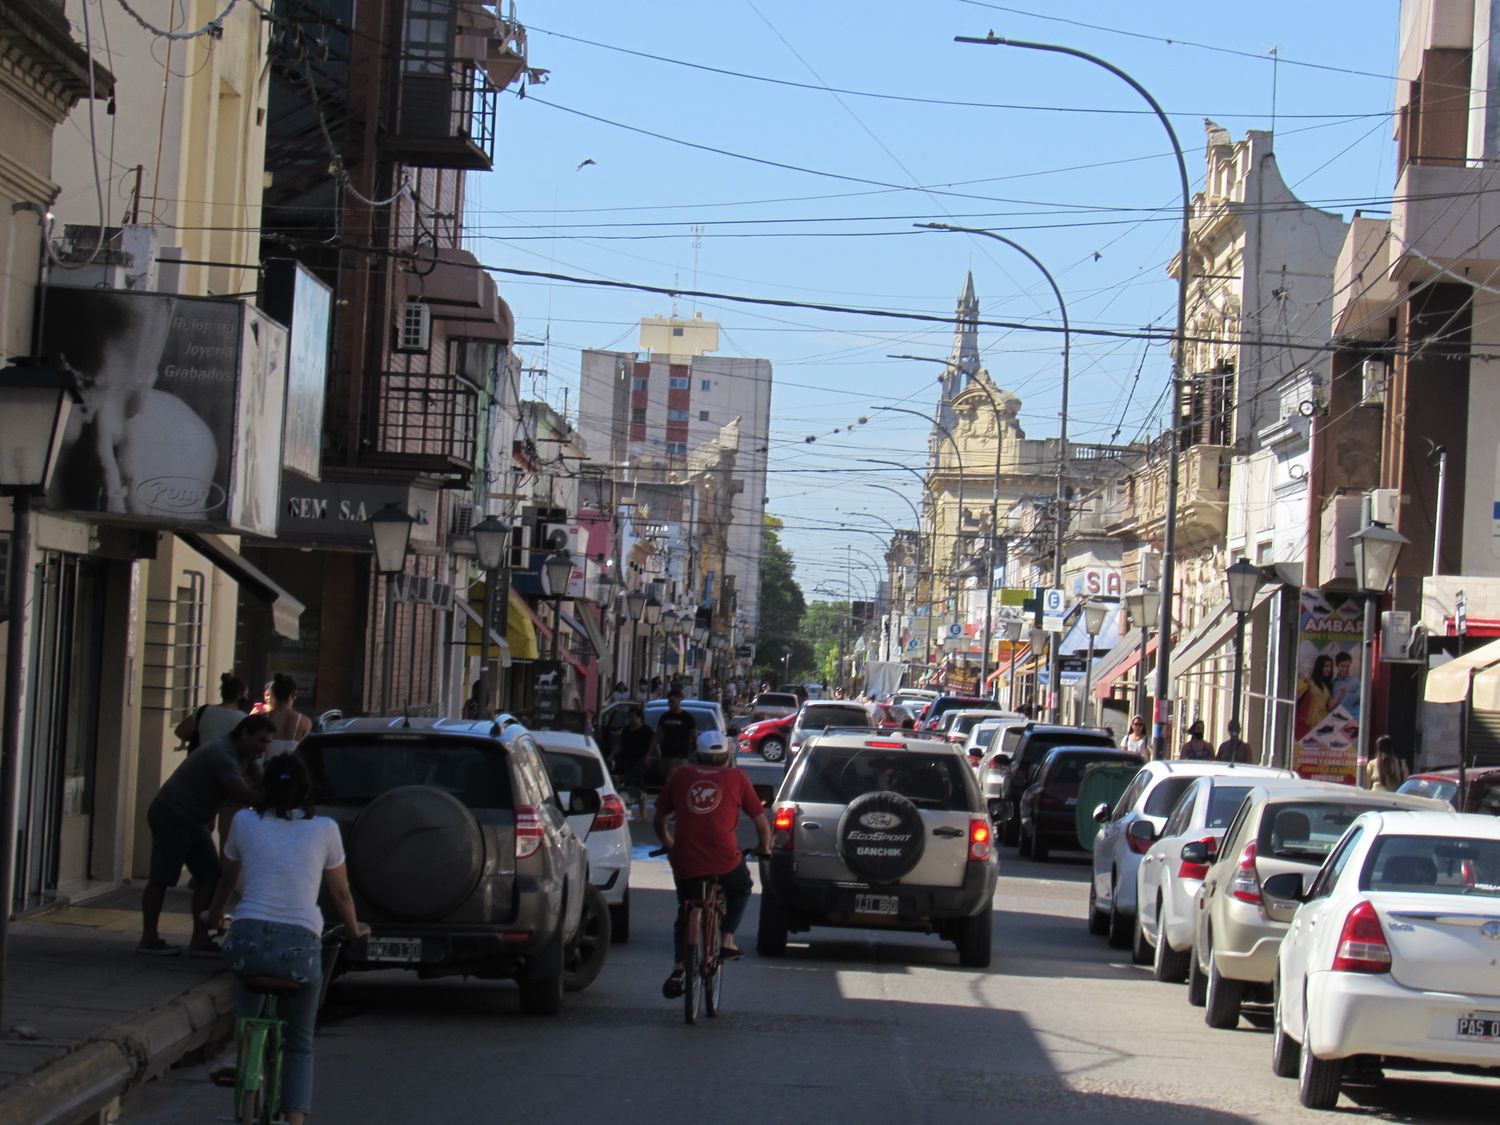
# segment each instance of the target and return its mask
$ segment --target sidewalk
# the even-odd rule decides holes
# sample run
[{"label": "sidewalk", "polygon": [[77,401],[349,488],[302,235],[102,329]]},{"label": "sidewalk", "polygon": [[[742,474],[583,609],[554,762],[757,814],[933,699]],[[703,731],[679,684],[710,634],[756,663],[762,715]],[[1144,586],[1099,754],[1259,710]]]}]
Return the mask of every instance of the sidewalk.
[{"label": "sidewalk", "polygon": [[[231,984],[218,959],[186,956],[156,957],[138,955],[140,887],[128,887],[88,901],[11,924],[7,992],[0,1035],[0,1122],[59,1123],[95,1120],[122,1092],[166,1071],[190,1051],[229,1034]],[[185,947],[190,926],[187,890],[170,891],[161,926],[164,938]]]}]

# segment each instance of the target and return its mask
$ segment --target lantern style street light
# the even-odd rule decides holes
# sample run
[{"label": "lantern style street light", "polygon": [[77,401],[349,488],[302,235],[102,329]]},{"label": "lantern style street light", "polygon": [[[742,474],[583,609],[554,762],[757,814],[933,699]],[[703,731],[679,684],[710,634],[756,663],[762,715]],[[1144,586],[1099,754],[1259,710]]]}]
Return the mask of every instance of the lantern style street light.
[{"label": "lantern style street light", "polygon": [[385,594],[381,685],[378,697],[378,713],[387,714],[390,684],[394,674],[396,576],[403,571],[414,520],[401,504],[388,503],[367,519],[371,535],[376,573],[385,576]]},{"label": "lantern style street light", "polygon": [[500,708],[496,694],[498,675],[491,662],[491,627],[496,618],[497,600],[501,595],[501,587],[505,587],[505,601],[499,625],[499,635],[504,639],[508,629],[508,579],[502,581],[501,572],[508,559],[508,548],[511,538],[511,528],[509,524],[493,516],[487,517],[473,528],[472,532],[477,560],[486,577],[483,624],[481,630],[481,663],[487,711],[495,712]]},{"label": "lantern style street light", "polygon": [[649,595],[642,589],[637,588],[628,592],[623,597],[625,615],[631,623],[631,635],[630,662],[632,681],[637,685],[642,677],[641,672],[636,666],[636,658],[639,648],[639,624],[643,618]]},{"label": "lantern style street light", "polygon": [[[660,654],[657,630],[663,618],[663,604],[655,592],[658,582],[651,583],[653,591],[646,601],[643,619],[649,630],[647,669],[648,676],[656,674],[656,669],[660,662]],[[660,583],[661,588],[664,589],[664,583]]]},{"label": "lantern style street light", "polygon": [[[1246,616],[1252,609],[1261,581],[1261,570],[1242,557],[1225,570],[1229,606],[1236,615],[1236,624],[1234,648],[1234,676],[1230,719],[1240,731],[1244,730],[1242,716],[1245,625]],[[1231,736],[1237,739],[1241,737],[1237,730]]]},{"label": "lantern style street light", "polygon": [[7,976],[8,924],[14,901],[16,818],[23,708],[22,695],[27,608],[30,595],[30,566],[33,500],[47,491],[73,408],[80,398],[76,382],[70,375],[39,364],[20,362],[0,371],[0,494],[9,498],[12,518],[6,579],[8,617],[3,709],[4,734],[0,754],[0,1005],[4,997]]},{"label": "lantern style street light", "polygon": [[551,643],[551,660],[557,661],[559,653],[560,619],[561,603],[566,597],[574,568],[574,558],[565,551],[559,550],[547,556],[543,562],[542,569],[548,596],[554,605],[554,622]]},{"label": "lantern style street light", "polygon": [[1009,708],[1014,711],[1016,701],[1015,668],[1019,641],[1023,628],[1023,621],[1019,618],[1013,617],[1006,620],[1003,626],[1006,637],[1010,645],[1009,682]]},{"label": "lantern style street light", "polygon": [[[1049,643],[1049,633],[1045,630],[1038,627],[1032,627],[1028,635],[1030,656],[1033,667],[1033,684],[1038,683],[1038,675],[1035,670],[1037,662]],[[1033,709],[1040,709],[1036,696],[1040,693],[1033,693]],[[1040,716],[1033,715],[1033,719]]]},{"label": "lantern style street light", "polygon": [[[1360,681],[1360,715],[1358,739],[1358,756],[1360,764],[1368,761],[1370,723],[1373,716],[1372,704],[1374,639],[1377,622],[1378,603],[1390,585],[1402,547],[1409,541],[1397,531],[1373,521],[1348,537],[1352,541],[1356,582],[1366,597],[1363,630]],[[1464,765],[1464,755],[1460,753],[1460,766]],[[1460,777],[1460,792],[1465,779]]]},{"label": "lantern style street light", "polygon": [[1151,626],[1159,617],[1161,596],[1159,590],[1149,584],[1143,583],[1124,594],[1123,599],[1132,620],[1141,631],[1134,706],[1134,714],[1145,717],[1145,672]]},{"label": "lantern style street light", "polygon": [[1084,723],[1088,714],[1089,698],[1092,687],[1092,676],[1096,636],[1103,630],[1109,613],[1115,607],[1110,603],[1094,600],[1084,602],[1082,613],[1088,638],[1087,658],[1085,668],[1084,687],[1078,717],[1080,725]]}]

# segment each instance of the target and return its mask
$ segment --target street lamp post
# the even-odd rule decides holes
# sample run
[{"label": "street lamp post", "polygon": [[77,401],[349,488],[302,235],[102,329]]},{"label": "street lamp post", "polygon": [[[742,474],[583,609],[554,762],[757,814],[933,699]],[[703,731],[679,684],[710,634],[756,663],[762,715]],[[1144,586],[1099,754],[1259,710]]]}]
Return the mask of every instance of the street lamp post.
[{"label": "street lamp post", "polygon": [[1007,638],[1010,644],[1009,681],[1009,709],[1014,711],[1016,700],[1015,669],[1018,645],[1023,626],[1021,618],[1010,618],[1005,622],[1003,627]]},{"label": "street lamp post", "polygon": [[654,670],[659,661],[659,651],[657,639],[657,629],[662,619],[663,607],[661,600],[653,593],[646,600],[642,619],[649,629],[648,651],[647,660],[648,677],[656,674]]},{"label": "street lamp post", "polygon": [[564,551],[559,550],[547,556],[543,563],[543,572],[549,598],[554,603],[554,621],[550,649],[550,660],[555,661],[559,658],[559,649],[561,602],[566,598],[574,567],[574,561],[571,555]]},{"label": "street lamp post", "polygon": [[1092,667],[1094,659],[1095,639],[1104,626],[1109,612],[1114,608],[1111,604],[1100,601],[1090,600],[1083,605],[1083,614],[1086,631],[1088,635],[1088,643],[1083,692],[1077,720],[1081,726],[1088,716],[1089,697],[1092,687]]},{"label": "street lamp post", "polygon": [[1160,594],[1155,588],[1144,582],[1123,595],[1123,599],[1132,619],[1141,631],[1139,658],[1138,656],[1134,708],[1134,715],[1145,716],[1145,673],[1151,622],[1158,617]]},{"label": "street lamp post", "polygon": [[956,37],[956,42],[993,46],[1005,46],[1065,55],[1095,64],[1123,81],[1145,100],[1167,133],[1175,155],[1179,177],[1181,196],[1176,324],[1171,391],[1171,420],[1163,537],[1163,550],[1158,625],[1158,654],[1155,679],[1156,697],[1153,720],[1153,755],[1159,759],[1167,756],[1169,735],[1167,705],[1170,689],[1170,654],[1175,563],[1176,521],[1180,480],[1179,454],[1183,388],[1186,381],[1186,316],[1191,268],[1190,229],[1192,218],[1191,190],[1183,150],[1170,120],[1150,92],[1125,71],[1099,57],[1072,47],[997,37],[991,32],[984,38]]},{"label": "street lamp post", "polygon": [[[1048,643],[1050,635],[1047,631],[1037,627],[1032,627],[1029,633],[1029,652],[1034,666],[1038,656]],[[1033,683],[1037,681],[1035,668],[1033,668]],[[1033,709],[1035,709],[1035,694],[1033,694]]]},{"label": "street lamp post", "polygon": [[626,593],[624,598],[626,614],[631,623],[631,674],[633,679],[638,682],[646,677],[634,666],[638,647],[638,635],[639,623],[643,618],[648,598],[645,590],[635,589]]},{"label": "street lamp post", "polygon": [[1236,626],[1234,644],[1234,674],[1230,721],[1242,731],[1243,679],[1245,620],[1253,605],[1261,580],[1260,570],[1243,557],[1226,569],[1226,581],[1230,608],[1236,615]]},{"label": "street lamp post", "polygon": [[472,528],[477,559],[486,576],[483,624],[481,630],[481,658],[482,680],[486,710],[492,717],[499,708],[498,690],[499,682],[499,670],[492,666],[490,637],[496,613],[496,600],[499,595],[499,573],[508,553],[511,531],[510,525],[492,516],[488,516]]},{"label": "street lamp post", "polygon": [[[1403,535],[1384,525],[1373,521],[1350,536],[1353,546],[1355,577],[1359,588],[1365,595],[1360,682],[1360,715],[1358,741],[1359,763],[1368,761],[1370,723],[1373,717],[1372,702],[1374,640],[1377,624],[1378,603],[1390,585],[1401,549],[1408,541]],[[1460,752],[1461,772],[1465,763],[1466,753]],[[1459,789],[1462,793],[1465,781],[1461,773]]]},{"label": "street lamp post", "polygon": [[73,377],[41,365],[21,362],[0,372],[0,495],[10,498],[12,521],[6,578],[7,602],[6,656],[3,708],[4,733],[0,761],[0,1002],[3,1006],[7,976],[9,920],[14,907],[16,821],[23,714],[23,677],[30,567],[33,500],[47,491],[72,410],[80,396]]},{"label": "street lamp post", "polygon": [[394,675],[396,577],[403,570],[414,519],[397,503],[388,503],[367,519],[371,534],[376,572],[385,576],[385,593],[381,684],[378,696],[378,712],[386,715],[390,700],[389,687]]}]

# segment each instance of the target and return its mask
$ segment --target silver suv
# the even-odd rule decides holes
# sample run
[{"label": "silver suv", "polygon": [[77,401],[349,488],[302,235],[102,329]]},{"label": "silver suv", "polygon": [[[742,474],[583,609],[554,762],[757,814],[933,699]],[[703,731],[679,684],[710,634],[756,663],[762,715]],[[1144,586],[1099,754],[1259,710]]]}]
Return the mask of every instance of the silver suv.
[{"label": "silver suv", "polygon": [[957,746],[928,739],[875,733],[827,733],[810,743],[791,768],[772,808],[773,846],[770,858],[761,861],[762,899],[757,940],[759,954],[784,956],[789,932],[805,932],[815,925],[928,932],[955,943],[962,966],[982,968],[991,964],[992,902],[997,876],[990,821],[973,771]]}]

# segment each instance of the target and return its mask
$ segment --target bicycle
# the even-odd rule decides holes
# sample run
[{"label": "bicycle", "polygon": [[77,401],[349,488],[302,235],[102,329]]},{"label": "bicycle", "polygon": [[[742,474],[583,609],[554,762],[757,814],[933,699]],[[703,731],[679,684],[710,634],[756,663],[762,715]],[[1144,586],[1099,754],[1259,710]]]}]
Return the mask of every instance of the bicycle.
[{"label": "bicycle", "polygon": [[[684,1017],[687,1025],[697,1025],[700,1011],[709,1018],[716,1018],[720,1010],[724,958],[722,954],[722,923],[726,910],[720,891],[719,876],[706,876],[697,880],[703,887],[702,896],[682,903],[683,927],[682,961],[684,972],[683,985]],[[658,848],[649,853],[653,857],[665,855],[668,849]],[[744,849],[744,856],[755,856],[761,854],[751,849]]]}]

